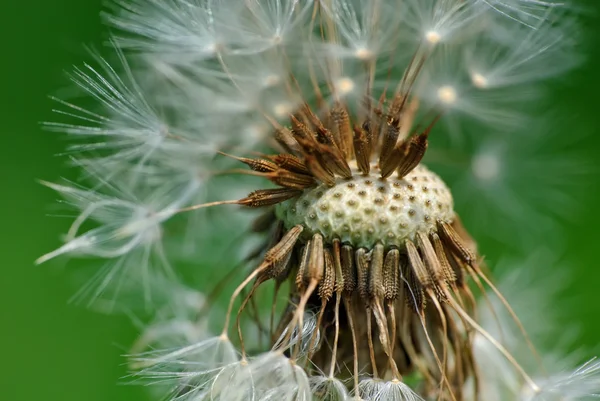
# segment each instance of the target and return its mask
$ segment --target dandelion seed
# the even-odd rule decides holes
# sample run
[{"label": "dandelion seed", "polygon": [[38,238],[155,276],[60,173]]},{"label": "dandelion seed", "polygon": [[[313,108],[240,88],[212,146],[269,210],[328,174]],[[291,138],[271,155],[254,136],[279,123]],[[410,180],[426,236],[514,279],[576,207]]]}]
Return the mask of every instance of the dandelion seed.
[{"label": "dandelion seed", "polygon": [[[105,195],[93,190],[80,189],[75,187],[46,183],[46,185],[62,194],[74,208],[79,208],[81,212],[71,226],[65,240],[65,244],[57,249],[37,259],[36,263],[43,263],[58,256],[68,253],[104,258],[111,261],[88,285],[75,298],[84,297],[90,292],[91,303],[110,287],[112,281],[120,284],[113,289],[118,297],[119,286],[132,280],[144,283],[144,288],[148,288],[152,272],[173,275],[172,268],[165,255],[162,240],[162,224],[176,213],[180,206],[186,203],[198,189],[198,183],[182,188],[174,188],[167,198],[158,197],[148,198],[145,202],[137,199],[124,188],[107,187],[114,191],[114,196]],[[80,234],[81,229],[88,220],[96,220],[98,226]],[[147,291],[144,299],[149,300],[150,295]]]},{"label": "dandelion seed", "polygon": [[343,401],[348,399],[349,395],[345,384],[333,377],[311,376],[309,380],[311,387],[311,391],[314,399],[320,401]]},{"label": "dandelion seed", "polygon": [[422,401],[423,399],[416,394],[406,385],[396,380],[388,382],[380,380],[367,379],[361,382],[358,389],[359,390],[361,399],[368,401],[381,401],[385,400],[396,401]]},{"label": "dandelion seed", "polygon": [[168,374],[171,374],[176,377],[182,375],[187,377],[196,373],[201,374],[230,365],[239,361],[238,353],[231,342],[224,336],[218,337],[211,337],[205,340],[179,348],[175,348],[169,351],[152,351],[132,356],[132,360],[139,363],[143,363],[147,368],[140,372],[142,376],[159,378]]}]

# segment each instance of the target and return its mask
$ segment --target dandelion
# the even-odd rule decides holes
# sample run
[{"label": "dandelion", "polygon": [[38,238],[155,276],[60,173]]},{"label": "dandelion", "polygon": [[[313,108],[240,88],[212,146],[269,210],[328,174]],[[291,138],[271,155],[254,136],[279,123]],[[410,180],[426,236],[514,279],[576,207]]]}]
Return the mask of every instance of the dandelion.
[{"label": "dandelion", "polygon": [[[162,314],[146,328],[132,358],[134,377],[167,385],[166,399],[198,401],[426,400],[488,400],[481,366],[502,366],[519,386],[521,397],[543,398],[552,394],[584,395],[596,384],[598,366],[593,362],[568,375],[536,378],[501,336],[480,321],[481,304],[497,313],[491,298],[496,299],[532,359],[538,354],[515,311],[492,281],[473,237],[462,223],[455,206],[455,191],[423,163],[430,144],[443,139],[439,122],[466,119],[495,133],[514,126],[524,101],[530,101],[539,82],[574,66],[567,40],[571,23],[553,23],[561,4],[531,0],[318,0],[220,0],[113,1],[105,18],[117,30],[114,42],[127,78],[125,82],[105,63],[106,79],[93,68],[75,73],[75,82],[102,103],[104,115],[65,102],[80,124],[51,125],[76,135],[90,136],[99,142],[81,146],[78,163],[103,174],[92,174],[93,190],[51,185],[74,200],[80,212],[63,246],[41,258],[40,262],[68,253],[111,259],[96,295],[123,270],[133,279],[151,275],[147,256],[131,264],[130,255],[156,248],[164,263],[179,256],[166,253],[162,242],[195,244],[189,227],[214,240],[218,226],[187,223],[203,212],[228,213],[221,233],[229,238],[249,231],[267,238],[203,298],[192,314]],[[466,170],[479,184],[468,187],[478,191],[507,171],[496,148],[476,153]],[[247,231],[235,222],[232,206],[263,212]],[[244,197],[240,180],[218,187],[205,199],[210,183],[236,173],[254,189]],[[100,225],[81,234],[82,224],[93,217]],[[461,125],[462,143],[479,139]],[[206,317],[209,308],[222,319],[216,327]],[[224,294],[228,301],[224,312],[213,307]],[[229,293],[225,291],[235,275],[245,275]],[[187,293],[184,286],[172,285],[173,297]],[[243,246],[240,239],[225,251],[235,253]],[[477,353],[479,343],[487,344],[486,353]],[[132,69],[122,52],[129,51]],[[117,187],[114,197],[102,194]],[[500,144],[511,138],[498,135]],[[217,262],[210,269],[223,270]]]}]

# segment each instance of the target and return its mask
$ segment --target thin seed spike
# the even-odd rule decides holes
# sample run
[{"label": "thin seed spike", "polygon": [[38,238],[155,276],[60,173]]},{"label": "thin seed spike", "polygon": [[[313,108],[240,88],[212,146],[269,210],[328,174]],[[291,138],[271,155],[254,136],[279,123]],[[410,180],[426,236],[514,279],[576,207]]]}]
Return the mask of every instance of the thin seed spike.
[{"label": "thin seed spike", "polygon": [[[321,327],[322,321],[329,298],[324,297],[326,296],[321,296],[321,290],[320,292],[321,285],[319,285],[319,296],[321,299],[321,307],[319,311],[317,320],[316,325],[317,329]],[[317,342],[317,338],[320,330],[315,330],[312,335],[309,345],[309,351],[306,362],[307,364],[311,360],[314,354],[318,347],[319,346],[315,346]]]},{"label": "thin seed spike", "polygon": [[301,148],[289,129],[282,127],[280,129],[276,129],[274,137],[278,144],[288,153],[297,155],[301,154]]},{"label": "thin seed spike", "polygon": [[293,136],[300,146],[304,148],[307,145],[316,143],[315,135],[314,134],[307,125],[300,121],[296,116],[292,115],[290,119],[291,119],[292,131],[291,131]]},{"label": "thin seed spike", "polygon": [[[425,334],[425,338],[434,357],[437,366],[440,371],[441,375],[441,379],[442,383],[446,384],[450,390],[448,393],[452,401],[458,401],[452,391],[452,386],[450,383],[450,381],[445,373],[445,369],[444,365],[440,360],[436,349],[431,336],[427,328],[427,325],[423,316],[419,316],[421,322],[421,326]],[[431,297],[434,302],[435,302],[435,298]],[[444,347],[447,344],[443,341]],[[436,307],[440,304],[436,303]]]},{"label": "thin seed spike", "polygon": [[354,390],[358,392],[359,378],[358,353],[358,345],[356,333],[353,316],[353,312],[350,301],[348,297],[344,297],[344,304],[348,321],[348,324],[350,328],[352,338],[353,352],[353,368]]},{"label": "thin seed spike", "polygon": [[406,254],[400,253],[399,252],[398,269],[398,287],[397,285],[398,290],[397,299],[402,299],[406,300],[407,298],[405,282],[406,278],[405,273],[407,269],[407,258]]},{"label": "thin seed spike", "polygon": [[273,232],[267,243],[266,247],[263,247],[263,251],[264,249],[268,250],[275,246],[283,237],[284,233],[286,232],[283,222],[279,222],[273,231]]},{"label": "thin seed spike", "polygon": [[382,166],[387,160],[396,146],[400,132],[400,121],[394,118],[390,118],[387,122],[384,133],[381,146],[379,161],[379,165]]},{"label": "thin seed spike", "polygon": [[335,186],[335,176],[324,166],[316,155],[312,155],[306,154],[305,159],[306,164],[312,175],[318,180],[324,183],[329,186]]},{"label": "thin seed spike", "polygon": [[463,262],[458,260],[458,257],[453,254],[452,250],[444,246],[445,255],[450,265],[456,279],[455,280],[456,287],[462,288],[466,285],[465,280],[465,270],[463,266]]},{"label": "thin seed spike", "polygon": [[329,377],[334,377],[335,369],[337,365],[337,352],[339,335],[340,323],[339,315],[340,303],[342,297],[340,292],[337,292],[336,296],[336,300],[334,310],[334,326],[335,328],[332,354],[331,358],[330,365]]},{"label": "thin seed spike", "polygon": [[291,172],[307,175],[311,174],[305,165],[300,158],[291,154],[276,154],[278,155],[266,156],[271,160],[280,167]]},{"label": "thin seed spike", "polygon": [[453,229],[451,225],[445,222],[440,220],[438,223],[438,231],[442,240],[452,251],[455,254],[463,261],[468,264],[473,266],[476,261],[476,257],[467,246],[457,232]]},{"label": "thin seed spike", "polygon": [[421,285],[427,288],[431,287],[432,284],[431,277],[424,264],[414,243],[410,240],[406,240],[405,243],[409,260],[409,263],[417,279]]},{"label": "thin seed spike", "polygon": [[379,378],[374,348],[372,328],[371,317],[370,309],[367,306],[367,333],[367,337],[371,366],[374,378]]},{"label": "thin seed spike", "polygon": [[333,294],[335,289],[336,274],[334,262],[333,257],[329,249],[324,249],[324,270],[323,279],[320,281],[318,293],[319,297],[325,302],[329,300]]},{"label": "thin seed spike", "polygon": [[392,351],[392,347],[389,335],[387,316],[386,316],[384,307],[382,305],[380,298],[375,298],[372,307],[373,315],[375,319],[379,333],[379,340],[384,352],[388,358],[388,365],[391,370],[393,378],[400,380],[402,379],[402,377],[398,370],[397,365],[393,358]]},{"label": "thin seed spike", "polygon": [[407,109],[403,112],[401,120],[403,125],[400,128],[400,133],[399,140],[403,141],[407,139],[409,135],[420,104],[419,100],[417,98],[413,98],[408,105]]},{"label": "thin seed spike", "polygon": [[444,250],[443,244],[438,234],[436,233],[431,233],[431,239],[435,252],[440,263],[441,268],[443,273],[445,282],[450,285],[454,285],[457,280],[456,274],[452,268]]},{"label": "thin seed spike", "polygon": [[319,144],[313,139],[298,138],[298,142],[302,145],[303,151],[304,161],[307,168],[314,177],[330,186],[335,185],[335,178],[333,173],[327,168],[327,164],[324,163],[318,148]]},{"label": "thin seed spike", "polygon": [[330,118],[332,127],[332,133],[338,144],[338,146],[346,159],[350,159],[353,155],[352,148],[352,129],[347,109],[339,103],[336,103],[333,108],[330,114]]},{"label": "thin seed spike", "polygon": [[301,111],[307,122],[311,124],[315,131],[317,131],[317,137],[322,136],[326,137],[327,143],[333,143],[333,136],[326,129],[321,121],[314,113],[309,105],[305,103],[302,108]]},{"label": "thin seed spike", "polygon": [[469,233],[465,228],[461,220],[458,215],[455,215],[454,219],[451,224],[451,226],[458,235],[464,242],[468,249],[470,249],[472,254],[477,255],[477,245],[476,243]]},{"label": "thin seed spike", "polygon": [[269,173],[266,176],[269,180],[278,185],[293,189],[302,190],[316,185],[316,182],[314,178],[310,176],[291,172],[280,168],[277,172]]},{"label": "thin seed spike", "polygon": [[[389,334],[390,342],[390,355],[394,355],[394,349],[396,345],[397,341],[397,324],[396,319],[395,300],[388,300],[385,305],[388,311],[387,315],[389,316],[390,330],[390,336]],[[400,364],[400,370],[404,371],[408,371],[404,358],[398,358],[398,364]]]},{"label": "thin seed spike", "polygon": [[310,257],[311,241],[309,240],[303,248],[301,254],[298,269],[295,280],[296,287],[300,290],[304,288],[304,277],[306,273],[309,262]]},{"label": "thin seed spike", "polygon": [[416,234],[417,244],[420,251],[426,268],[433,281],[433,285],[438,293],[438,295],[442,295],[442,291],[438,288],[444,285],[445,283],[443,270],[432,245],[428,238],[424,233],[419,232]]},{"label": "thin seed spike", "polygon": [[401,270],[403,273],[401,278],[405,285],[403,289],[405,293],[405,298],[408,303],[416,313],[420,313],[424,310],[426,302],[423,286],[419,281],[411,265],[407,255],[405,255],[405,258],[401,259]]},{"label": "thin seed spike", "polygon": [[403,109],[407,99],[407,96],[402,95],[398,94],[394,96],[388,108],[388,114],[390,118],[394,118],[398,120],[401,118]]},{"label": "thin seed spike", "polygon": [[[326,169],[345,178],[351,178],[352,174],[350,168],[347,163],[343,152],[339,149],[331,132],[324,127],[322,123],[307,105],[303,109],[304,113],[311,124],[314,128],[314,133],[305,125],[297,120],[293,120],[294,132],[297,134],[300,145],[304,147],[305,152],[309,153],[317,157],[322,166]],[[309,138],[312,138],[312,142]]]},{"label": "thin seed spike", "polygon": [[299,236],[303,229],[304,228],[300,225],[294,227],[284,236],[280,242],[268,251],[265,255],[264,261],[255,269],[246,278],[233,292],[230,298],[223,327],[223,330],[221,335],[226,336],[228,331],[232,311],[235,300],[249,283],[259,275],[264,273],[264,271],[270,269],[281,260],[286,258],[287,254],[291,252]]},{"label": "thin seed spike", "polygon": [[399,269],[400,253],[398,249],[392,247],[385,256],[383,271],[383,282],[384,296],[386,300],[393,300],[397,299],[399,291],[399,276],[400,272]]},{"label": "thin seed spike", "polygon": [[352,246],[348,245],[343,245],[341,249],[341,262],[342,272],[344,279],[344,292],[347,294],[352,294],[356,290],[357,286],[357,274],[354,261],[354,256],[355,252]]},{"label": "thin seed spike", "polygon": [[371,119],[369,119],[366,125],[370,134],[371,142],[371,152],[381,150],[377,147],[380,145],[380,140],[382,128],[385,124],[386,119],[384,118],[382,110],[379,108],[374,108],[374,114]]},{"label": "thin seed spike", "polygon": [[[306,304],[314,292],[318,284],[318,280],[310,280],[305,291],[300,298],[298,305],[291,323],[290,328],[297,326],[299,329],[300,338],[299,338],[295,348],[292,356],[292,360],[296,360],[302,343],[302,335],[303,321]],[[288,330],[289,334],[291,334],[293,330]]]},{"label": "thin seed spike", "polygon": [[318,125],[316,125],[315,132],[316,133],[315,137],[318,143],[331,146],[334,150],[340,151],[333,135],[329,130],[324,127],[320,121]]},{"label": "thin seed spike", "polygon": [[385,179],[386,178],[393,174],[400,164],[407,150],[407,143],[401,143],[391,150],[388,155],[384,161],[380,161],[379,165],[381,173],[381,177]]},{"label": "thin seed spike", "polygon": [[428,133],[424,133],[411,138],[407,147],[406,152],[399,165],[397,170],[399,178],[402,178],[415,168],[419,164],[426,152],[428,145]]},{"label": "thin seed spike", "polygon": [[[415,337],[415,328],[413,321],[414,316],[408,316],[405,314],[400,314],[404,317],[400,321],[400,328],[398,338],[409,358],[411,362],[417,370],[430,385],[435,385],[437,384],[432,375],[432,372],[428,365],[428,362],[423,359],[419,344],[412,341]],[[411,300],[411,304],[415,301]]]},{"label": "thin seed spike", "polygon": [[344,178],[351,178],[352,174],[351,170],[349,166],[341,152],[336,148],[331,145],[319,145],[317,149],[318,149],[320,159],[323,165],[330,171]]},{"label": "thin seed spike", "polygon": [[274,333],[275,327],[274,328],[275,319],[275,315],[277,308],[277,303],[279,292],[281,288],[282,281],[276,279],[273,293],[271,311],[270,309],[269,328],[269,337],[271,342],[275,340],[273,338],[275,331]]},{"label": "thin seed spike", "polygon": [[[243,337],[243,333],[241,327],[241,315],[244,310],[249,302],[251,303],[251,307],[256,306],[254,302],[255,300],[254,295],[258,287],[265,281],[259,276],[248,293],[244,298],[238,310],[236,317],[236,326],[240,343],[240,352],[243,358],[246,354],[246,352]],[[260,321],[255,314],[252,318],[254,323],[258,326],[259,330],[264,330]]]},{"label": "thin seed spike", "polygon": [[371,146],[368,132],[361,127],[355,126],[354,131],[353,141],[354,151],[358,168],[365,175],[369,174],[370,170],[370,160]]},{"label": "thin seed spike", "polygon": [[430,297],[438,314],[442,328],[442,352],[441,375],[441,379],[439,385],[440,390],[443,390],[445,384],[448,383],[448,389],[452,394],[452,387],[450,386],[447,374],[448,364],[448,331],[446,315],[446,311],[436,298],[436,294],[431,291]]},{"label": "thin seed spike", "polygon": [[369,259],[365,248],[359,248],[355,254],[357,277],[357,286],[358,292],[361,297],[364,301],[368,301],[369,297],[369,286],[368,282],[369,278]]},{"label": "thin seed spike", "polygon": [[266,252],[263,263],[270,266],[265,272],[272,278],[277,277],[286,267],[291,257],[293,249],[303,229],[302,225],[296,225],[289,230],[281,239],[278,243]]},{"label": "thin seed spike", "polygon": [[289,275],[290,265],[291,265],[290,261],[294,252],[290,252],[285,254],[283,258],[276,263],[274,263],[272,268],[268,270],[262,275],[258,277],[264,280],[273,279],[278,282],[282,282]]},{"label": "thin seed spike", "polygon": [[234,156],[223,152],[217,152],[220,154],[232,158],[241,162],[249,166],[251,170],[259,172],[272,172],[278,169],[277,165],[271,161],[264,159],[254,159]]},{"label": "thin seed spike", "polygon": [[371,259],[369,271],[369,279],[368,281],[369,295],[375,299],[380,300],[384,298],[383,277],[384,252],[384,248],[381,243],[377,243],[374,247],[371,254]]},{"label": "thin seed spike", "polygon": [[309,282],[314,281],[320,282],[322,280],[324,273],[324,258],[323,237],[318,233],[313,235],[311,242],[311,246],[309,259],[307,268],[305,274],[305,282]]},{"label": "thin seed spike", "polygon": [[[476,382],[477,380],[477,373],[473,366],[468,363],[470,359],[469,354],[470,347],[466,345],[462,345],[465,343],[464,338],[459,335],[460,332],[456,320],[451,318],[447,320],[449,336],[448,337],[452,342],[453,352],[455,356],[454,361],[454,371],[456,376],[455,383],[465,383],[465,377],[473,377]],[[462,392],[464,386],[455,386],[456,396],[458,400],[463,399]]]},{"label": "thin seed spike", "polygon": [[335,293],[340,294],[344,291],[345,285],[345,279],[343,270],[342,266],[341,255],[341,245],[340,240],[336,238],[332,243],[332,253],[335,272]]},{"label": "thin seed spike", "polygon": [[246,198],[240,199],[238,204],[249,207],[261,207],[274,205],[299,195],[303,192],[295,189],[283,188],[275,188],[273,189],[266,189],[253,191]]}]

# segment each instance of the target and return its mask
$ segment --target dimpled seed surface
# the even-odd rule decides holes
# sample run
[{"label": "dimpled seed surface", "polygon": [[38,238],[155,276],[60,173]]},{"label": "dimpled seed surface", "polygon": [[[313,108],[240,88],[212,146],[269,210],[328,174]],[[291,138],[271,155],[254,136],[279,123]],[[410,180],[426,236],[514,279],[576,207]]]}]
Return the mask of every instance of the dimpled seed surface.
[{"label": "dimpled seed surface", "polygon": [[367,177],[353,170],[354,177],[350,180],[338,178],[335,186],[329,187],[323,184],[315,188],[305,191],[301,196],[277,205],[277,215],[284,223],[287,229],[299,224],[304,226],[303,238],[309,238],[316,233],[322,234],[326,242],[330,242],[335,238],[358,247],[372,248],[376,242],[381,242],[385,247],[394,246],[403,248],[405,239],[413,240],[417,232],[429,233],[434,230],[437,220],[450,222],[454,219],[453,201],[450,191],[441,179],[421,164],[401,180],[393,175],[383,181],[376,170]]}]

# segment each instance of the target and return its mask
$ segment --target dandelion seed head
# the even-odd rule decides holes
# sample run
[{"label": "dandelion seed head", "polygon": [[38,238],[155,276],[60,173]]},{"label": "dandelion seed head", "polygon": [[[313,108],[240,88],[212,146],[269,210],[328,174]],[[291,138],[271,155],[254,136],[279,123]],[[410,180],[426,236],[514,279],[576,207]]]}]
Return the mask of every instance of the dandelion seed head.
[{"label": "dandelion seed head", "polygon": [[[519,220],[536,211],[521,202],[520,191],[510,185],[524,175],[548,177],[533,157],[521,157],[526,140],[518,137],[516,150],[509,146],[509,137],[489,133],[532,126],[521,106],[537,98],[539,82],[573,68],[571,24],[556,2],[531,0],[330,0],[326,1],[296,0],[120,0],[109,3],[105,18],[114,31],[118,68],[98,58],[97,65],[74,70],[73,81],[99,104],[96,110],[61,101],[67,122],[47,125],[84,140],[69,149],[78,156],[75,164],[86,169],[87,188],[52,184],[78,212],[62,246],[39,259],[40,263],[66,253],[108,260],[90,290],[96,298],[110,287],[123,291],[139,281],[142,287],[154,290],[163,279],[176,281],[170,262],[189,256],[216,272],[227,271],[230,263],[248,249],[249,255],[226,278],[247,274],[232,290],[225,311],[205,302],[220,301],[231,282],[223,283],[207,299],[166,284],[174,300],[155,307],[156,317],[143,330],[130,364],[139,380],[165,384],[169,401],[294,401],[359,399],[369,401],[468,400],[479,381],[496,390],[480,367],[499,366],[512,373],[498,378],[514,394],[526,385],[540,394],[576,393],[574,382],[588,391],[597,378],[595,362],[552,382],[535,382],[496,332],[479,325],[471,283],[493,286],[470,230],[477,209],[508,211]],[[451,188],[422,162],[430,145],[443,139],[439,124],[455,124],[464,144],[474,141],[473,153],[466,146],[450,154],[463,179]],[[477,194],[464,226],[455,210],[454,200]],[[234,211],[243,207],[261,212],[248,231]],[[223,324],[220,336],[211,335],[205,309],[216,310]],[[471,356],[476,352],[486,359],[481,363]],[[469,135],[472,121],[479,136]]]}]

